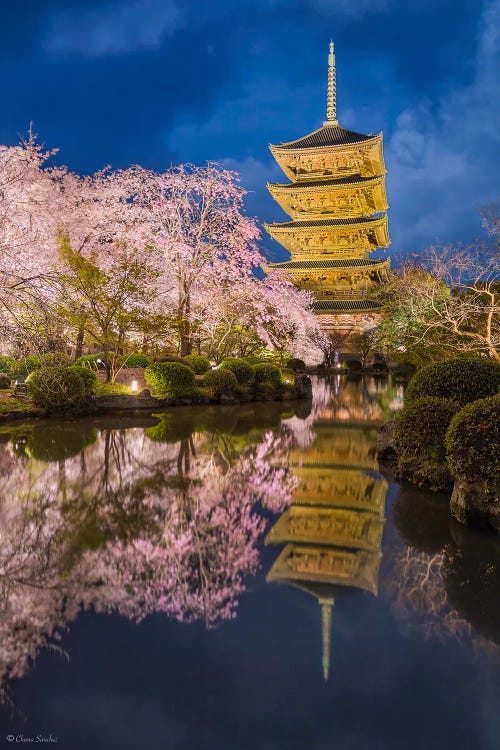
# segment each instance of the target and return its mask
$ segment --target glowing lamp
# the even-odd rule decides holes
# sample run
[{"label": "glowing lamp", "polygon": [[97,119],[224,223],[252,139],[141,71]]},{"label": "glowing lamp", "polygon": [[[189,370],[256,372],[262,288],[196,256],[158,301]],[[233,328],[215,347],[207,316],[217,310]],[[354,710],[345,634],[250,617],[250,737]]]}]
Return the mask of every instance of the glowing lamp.
[{"label": "glowing lamp", "polygon": [[138,388],[138,382],[135,380],[133,380],[131,386],[131,391],[133,392],[137,392]]}]

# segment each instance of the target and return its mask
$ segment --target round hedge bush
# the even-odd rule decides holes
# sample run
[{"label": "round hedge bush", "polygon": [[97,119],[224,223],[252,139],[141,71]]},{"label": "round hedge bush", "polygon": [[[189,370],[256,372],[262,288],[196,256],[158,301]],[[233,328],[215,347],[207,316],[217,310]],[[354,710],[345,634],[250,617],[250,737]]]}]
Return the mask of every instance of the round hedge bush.
[{"label": "round hedge bush", "polygon": [[96,372],[88,368],[77,365],[71,365],[68,369],[80,376],[84,384],[85,388],[85,395],[93,394],[95,391],[97,383],[97,377]]},{"label": "round hedge bush", "polygon": [[388,372],[388,367],[386,363],[381,361],[375,361],[372,366],[373,370],[379,373],[384,373],[384,374]]},{"label": "round hedge bush", "polygon": [[413,481],[430,485],[437,489],[449,486],[451,479],[445,458],[446,454],[445,441],[446,432],[454,415],[459,411],[460,406],[452,400],[433,397],[424,397],[404,407],[395,419],[393,435],[398,461],[398,467],[402,474]]},{"label": "round hedge bush", "polygon": [[200,355],[195,354],[185,355],[184,360],[192,366],[194,370],[196,375],[204,375],[211,367],[210,360],[207,358]]},{"label": "round hedge bush", "polygon": [[255,376],[254,367],[243,360],[235,358],[227,358],[221,363],[220,368],[231,371],[235,376],[240,385],[247,385],[253,382]]},{"label": "round hedge bush", "polygon": [[182,364],[188,367],[194,371],[194,368],[191,362],[184,357],[182,357],[175,355],[166,355],[161,357],[156,360],[154,360],[153,364],[157,363],[177,363]]},{"label": "round hedge bush", "polygon": [[238,387],[238,382],[235,374],[228,369],[222,369],[211,370],[204,375],[203,382],[203,386],[210,388],[213,392],[214,396],[218,397],[222,395],[230,395],[236,391]]},{"label": "round hedge bush", "polygon": [[83,399],[85,395],[85,386],[81,377],[69,368],[53,367],[55,368],[41,368],[33,372],[27,381],[27,389],[35,404],[48,411],[62,411],[70,409],[78,405]]},{"label": "round hedge bush", "polygon": [[40,367],[67,367],[71,365],[72,361],[70,357],[66,354],[62,352],[48,352],[40,356]]},{"label": "round hedge bush", "polygon": [[0,355],[0,372],[5,374],[12,375],[16,368],[16,360],[12,357],[5,355]]},{"label": "round hedge bush", "polygon": [[141,353],[133,353],[126,356],[124,360],[124,368],[145,368],[149,365],[149,360],[147,356]]},{"label": "round hedge bush", "polygon": [[412,378],[405,392],[405,404],[410,404],[420,398],[430,396],[440,398],[449,398],[464,406],[468,403],[483,398],[495,395],[498,391],[500,384],[500,365],[494,362],[479,359],[473,360],[455,359],[429,365],[419,370]]},{"label": "round hedge bush", "polygon": [[304,361],[298,358],[291,358],[287,364],[287,368],[293,372],[303,372],[306,366]]},{"label": "round hedge bush", "polygon": [[272,384],[277,389],[281,384],[281,373],[278,367],[273,364],[258,364],[253,366],[255,384],[266,383]]},{"label": "round hedge bush", "polygon": [[500,454],[500,394],[470,403],[462,408],[453,418],[446,434],[445,443],[448,455],[447,460],[452,475],[456,478],[472,481],[484,481],[490,490],[499,492],[500,478],[498,470],[498,458]]},{"label": "round hedge bush", "polygon": [[0,388],[1,390],[9,388],[11,384],[11,380],[10,376],[6,373],[2,372],[0,372]]},{"label": "round hedge bush", "polygon": [[174,398],[191,396],[195,388],[195,374],[193,369],[186,364],[168,361],[169,362],[156,362],[149,365],[145,370],[145,380],[148,385],[152,387],[157,394],[162,397],[172,397]]}]

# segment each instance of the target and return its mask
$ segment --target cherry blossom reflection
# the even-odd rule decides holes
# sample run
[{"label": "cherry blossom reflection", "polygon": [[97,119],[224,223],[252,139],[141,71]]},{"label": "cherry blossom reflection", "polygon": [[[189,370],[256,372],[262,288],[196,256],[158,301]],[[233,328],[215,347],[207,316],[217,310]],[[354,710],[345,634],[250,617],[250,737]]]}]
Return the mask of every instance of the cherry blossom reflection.
[{"label": "cherry blossom reflection", "polygon": [[221,619],[234,617],[246,578],[256,572],[259,564],[258,542],[264,530],[267,512],[280,512],[289,502],[296,483],[287,466],[290,433],[278,427],[255,429],[237,434],[212,426],[209,430],[191,425],[182,432],[178,414],[149,420],[149,428],[117,429],[103,425],[62,423],[15,429],[0,446],[0,467],[5,478],[0,489],[0,681],[23,675],[41,647],[57,641],[65,627],[87,608],[106,613],[116,612],[137,621],[156,611],[183,622],[202,620],[210,627]]}]

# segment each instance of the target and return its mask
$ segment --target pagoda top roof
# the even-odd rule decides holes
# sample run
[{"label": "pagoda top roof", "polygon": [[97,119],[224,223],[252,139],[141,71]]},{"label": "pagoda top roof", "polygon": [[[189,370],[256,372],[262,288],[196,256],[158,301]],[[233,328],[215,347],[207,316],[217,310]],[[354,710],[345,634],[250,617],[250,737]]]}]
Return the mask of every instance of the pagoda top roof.
[{"label": "pagoda top roof", "polygon": [[354,144],[372,139],[377,136],[373,134],[366,135],[351,131],[341,127],[336,121],[324,123],[320,128],[296,140],[275,145],[271,145],[271,149],[295,150],[300,149],[329,147]]},{"label": "pagoda top roof", "polygon": [[347,177],[343,177],[339,179],[323,180],[317,180],[283,183],[268,183],[268,187],[290,190],[291,191],[306,191],[310,188],[316,188],[329,190],[333,187],[348,185],[363,185],[369,183],[374,183],[382,181],[385,177],[383,175],[372,177],[362,177],[357,175]]},{"label": "pagoda top roof", "polygon": [[365,217],[345,218],[339,218],[319,219],[300,221],[293,221],[278,223],[274,223],[266,226],[272,227],[274,229],[286,229],[291,228],[295,229],[306,228],[317,228],[339,226],[346,226],[367,223],[372,223],[383,220],[386,215],[384,214],[380,216]]},{"label": "pagoda top roof", "polygon": [[365,266],[374,266],[388,264],[388,259],[349,258],[336,259],[309,261],[287,261],[279,263],[267,264],[271,267],[286,270],[336,268],[358,267]]}]

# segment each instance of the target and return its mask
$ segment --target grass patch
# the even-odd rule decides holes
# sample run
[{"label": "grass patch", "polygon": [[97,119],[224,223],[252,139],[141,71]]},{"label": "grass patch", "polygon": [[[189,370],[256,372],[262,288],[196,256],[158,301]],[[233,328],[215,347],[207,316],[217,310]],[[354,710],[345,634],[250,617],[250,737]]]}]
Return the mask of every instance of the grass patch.
[{"label": "grass patch", "polygon": [[4,391],[0,391],[0,414],[7,414],[16,411],[30,411],[37,412],[39,410],[33,403],[30,397],[26,396],[18,398],[14,396],[14,389],[9,389]]},{"label": "grass patch", "polygon": [[133,395],[130,387],[124,384],[116,383],[104,383],[98,382],[96,386],[95,393],[98,396],[123,395]]}]

